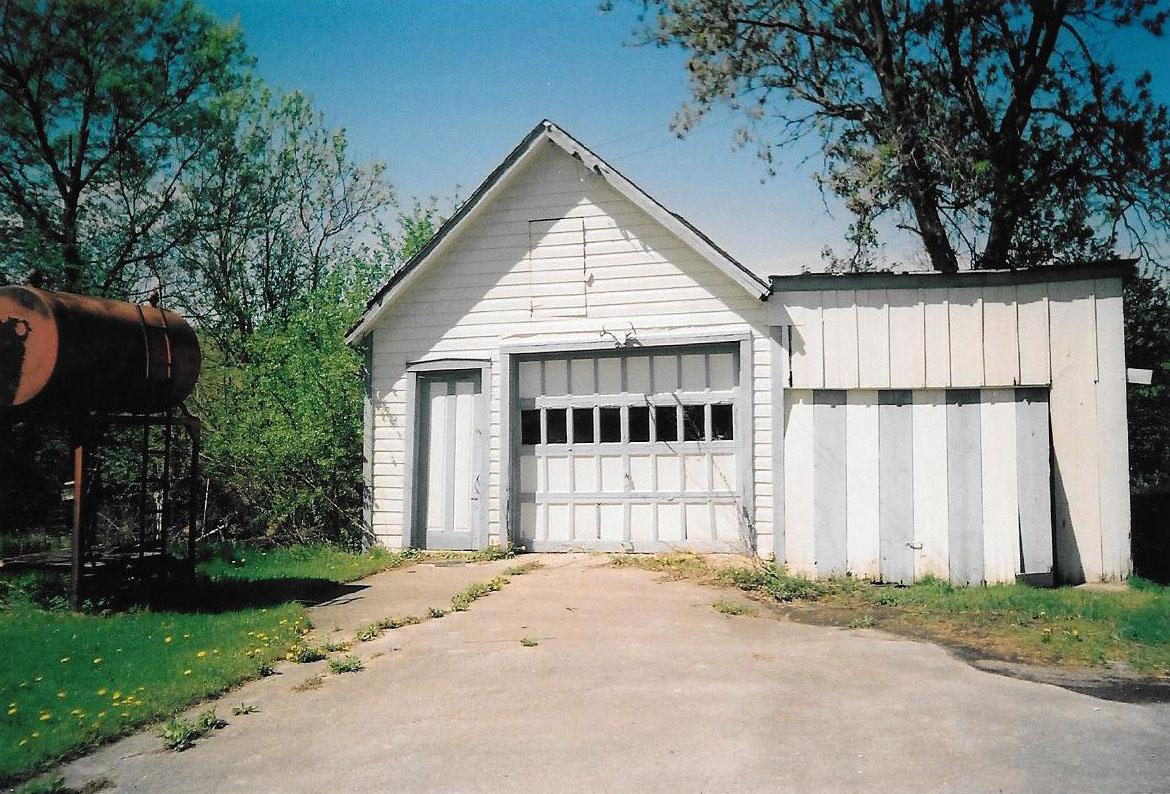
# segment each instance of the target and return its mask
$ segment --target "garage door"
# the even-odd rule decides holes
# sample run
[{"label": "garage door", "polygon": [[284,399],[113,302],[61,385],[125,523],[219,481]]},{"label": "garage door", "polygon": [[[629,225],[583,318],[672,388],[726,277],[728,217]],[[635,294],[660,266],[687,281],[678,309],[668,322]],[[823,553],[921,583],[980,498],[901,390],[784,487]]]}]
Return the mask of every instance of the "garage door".
[{"label": "garage door", "polygon": [[736,464],[743,444],[737,424],[741,407],[737,346],[711,346],[529,358],[518,362],[518,461],[521,544],[535,550],[624,548],[640,552],[671,548],[727,550],[744,548],[740,516],[741,490]]}]

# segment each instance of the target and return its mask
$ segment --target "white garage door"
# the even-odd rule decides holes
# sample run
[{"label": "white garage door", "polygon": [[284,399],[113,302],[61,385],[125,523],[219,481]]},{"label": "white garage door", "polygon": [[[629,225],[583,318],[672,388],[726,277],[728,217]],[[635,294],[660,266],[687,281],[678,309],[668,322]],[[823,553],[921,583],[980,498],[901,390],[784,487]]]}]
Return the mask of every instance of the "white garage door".
[{"label": "white garage door", "polygon": [[532,550],[595,549],[659,550],[670,547],[703,550],[739,550],[745,546],[740,513],[742,485],[738,480],[737,457],[741,453],[739,364],[737,346],[707,346],[662,350],[522,359],[518,366],[518,456],[520,543]]}]

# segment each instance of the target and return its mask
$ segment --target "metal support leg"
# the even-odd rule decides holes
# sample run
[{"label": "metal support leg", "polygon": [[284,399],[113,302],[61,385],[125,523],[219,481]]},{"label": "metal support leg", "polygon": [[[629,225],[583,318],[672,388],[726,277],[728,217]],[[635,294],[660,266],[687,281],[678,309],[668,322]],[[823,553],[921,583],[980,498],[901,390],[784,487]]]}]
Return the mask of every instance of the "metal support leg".
[{"label": "metal support leg", "polygon": [[71,552],[70,605],[72,610],[79,611],[82,603],[83,527],[84,509],[83,511],[85,456],[84,431],[78,429],[74,431],[73,446],[73,471],[74,479]]},{"label": "metal support leg", "polygon": [[198,516],[199,460],[201,444],[201,423],[195,419],[188,427],[191,439],[192,454],[189,475],[189,498],[188,547],[187,554],[188,562],[193,572],[196,564],[196,542],[198,531],[197,520]]}]

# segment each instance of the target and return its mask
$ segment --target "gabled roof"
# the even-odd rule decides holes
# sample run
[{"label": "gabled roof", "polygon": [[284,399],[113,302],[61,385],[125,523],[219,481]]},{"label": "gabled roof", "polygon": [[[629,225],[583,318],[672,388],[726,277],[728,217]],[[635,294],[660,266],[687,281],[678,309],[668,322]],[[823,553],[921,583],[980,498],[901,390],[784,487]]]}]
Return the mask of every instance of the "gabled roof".
[{"label": "gabled roof", "polygon": [[753,273],[720,248],[682,216],[672,212],[554,123],[546,119],[540,122],[509,154],[421,249],[380,288],[368,302],[360,319],[346,335],[346,341],[352,344],[362,339],[398,294],[436,259],[455,230],[466,220],[474,216],[505,178],[523,166],[538,150],[541,142],[550,141],[573,157],[690,247],[703,258],[725,274],[756,298],[766,300],[770,291],[768,283]]}]

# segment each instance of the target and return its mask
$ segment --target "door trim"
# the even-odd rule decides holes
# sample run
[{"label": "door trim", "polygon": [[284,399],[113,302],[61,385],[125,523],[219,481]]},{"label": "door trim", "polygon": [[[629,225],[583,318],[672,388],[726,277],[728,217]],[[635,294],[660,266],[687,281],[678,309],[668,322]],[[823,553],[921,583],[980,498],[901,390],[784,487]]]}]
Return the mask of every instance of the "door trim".
[{"label": "door trim", "polygon": [[479,372],[480,388],[474,413],[476,430],[482,434],[476,472],[483,486],[476,513],[471,545],[477,550],[488,546],[488,508],[490,500],[490,397],[492,384],[490,360],[458,358],[408,362],[406,376],[406,393],[407,419],[405,428],[404,493],[402,526],[404,547],[425,548],[425,528],[419,526],[418,517],[421,513],[418,502],[420,493],[418,478],[419,447],[422,435],[419,431],[420,413],[419,409],[420,379],[428,375],[437,374],[454,376],[463,373]]}]

